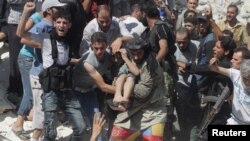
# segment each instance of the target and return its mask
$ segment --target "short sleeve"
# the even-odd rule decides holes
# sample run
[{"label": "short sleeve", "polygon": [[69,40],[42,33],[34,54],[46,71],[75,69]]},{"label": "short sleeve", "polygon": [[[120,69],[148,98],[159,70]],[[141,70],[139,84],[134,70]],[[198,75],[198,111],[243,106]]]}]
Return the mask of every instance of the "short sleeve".
[{"label": "short sleeve", "polygon": [[170,39],[169,35],[170,37],[169,33],[170,35],[169,31],[170,32],[167,26],[168,25],[162,24],[160,25],[158,25],[157,28],[157,32],[156,33],[159,39],[159,40],[164,39]]},{"label": "short sleeve", "polygon": [[126,64],[124,64],[120,67],[119,71],[118,76],[122,74],[128,74],[128,68]]},{"label": "short sleeve", "polygon": [[240,76],[240,71],[232,68],[226,70],[228,70],[228,72],[230,79],[234,82],[237,78],[238,80],[239,74]]},{"label": "short sleeve", "polygon": [[33,14],[32,14],[30,18],[35,24],[41,21],[42,20],[42,16],[37,12]]}]

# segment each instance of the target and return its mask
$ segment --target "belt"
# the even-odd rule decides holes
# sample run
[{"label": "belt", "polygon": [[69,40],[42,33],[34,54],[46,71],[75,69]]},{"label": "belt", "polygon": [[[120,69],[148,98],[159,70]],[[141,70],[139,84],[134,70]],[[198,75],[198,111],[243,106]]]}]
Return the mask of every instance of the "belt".
[{"label": "belt", "polygon": [[77,87],[75,87],[74,90],[81,93],[87,93],[93,91],[95,88],[94,87],[89,89],[84,89]]}]

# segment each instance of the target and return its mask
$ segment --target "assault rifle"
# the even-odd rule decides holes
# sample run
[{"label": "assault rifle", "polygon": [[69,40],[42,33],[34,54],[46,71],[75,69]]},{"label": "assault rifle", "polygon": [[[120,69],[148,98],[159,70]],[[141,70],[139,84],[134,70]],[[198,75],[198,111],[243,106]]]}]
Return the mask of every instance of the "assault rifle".
[{"label": "assault rifle", "polygon": [[222,93],[218,97],[216,96],[205,96],[203,99],[203,101],[207,103],[208,102],[215,102],[215,103],[208,115],[208,117],[204,124],[200,130],[198,134],[198,138],[202,139],[204,133],[207,129],[208,125],[212,122],[216,114],[219,113],[220,109],[223,104],[225,100],[226,99],[227,99],[230,94],[230,90],[228,86],[225,86],[225,87],[220,83],[218,83],[219,87],[222,89]]}]

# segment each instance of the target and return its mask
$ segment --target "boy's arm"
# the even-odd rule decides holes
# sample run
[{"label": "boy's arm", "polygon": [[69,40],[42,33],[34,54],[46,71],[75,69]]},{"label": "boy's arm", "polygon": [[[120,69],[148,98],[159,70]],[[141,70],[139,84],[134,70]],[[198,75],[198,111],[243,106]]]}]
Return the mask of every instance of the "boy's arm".
[{"label": "boy's arm", "polygon": [[140,69],[133,63],[132,62],[127,56],[127,52],[126,49],[122,49],[118,50],[120,51],[122,58],[126,64],[129,70],[133,75],[138,76],[140,73]]},{"label": "boy's arm", "polygon": [[100,89],[104,92],[110,93],[114,94],[115,92],[115,86],[110,85],[106,83],[105,83],[103,78],[97,70],[90,64],[86,62],[83,62],[83,65],[86,70],[91,77],[95,82]]}]

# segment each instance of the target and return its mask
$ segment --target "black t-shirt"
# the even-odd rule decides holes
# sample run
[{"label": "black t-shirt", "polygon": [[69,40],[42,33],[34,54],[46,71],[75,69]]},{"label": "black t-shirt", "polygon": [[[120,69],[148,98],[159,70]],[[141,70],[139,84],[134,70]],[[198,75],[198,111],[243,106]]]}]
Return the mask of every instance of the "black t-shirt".
[{"label": "black t-shirt", "polygon": [[69,41],[70,41],[69,43],[72,48],[73,57],[79,58],[79,52],[80,44],[82,39],[83,33],[83,31],[86,25],[86,14],[83,7],[81,3],[81,0],[63,0],[63,2],[67,3],[67,5],[66,9],[70,12],[72,19],[72,25],[70,30],[69,31],[69,37],[70,37]]}]

